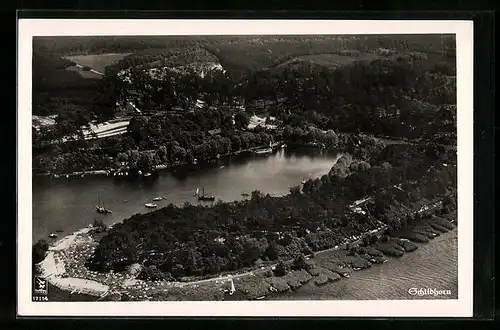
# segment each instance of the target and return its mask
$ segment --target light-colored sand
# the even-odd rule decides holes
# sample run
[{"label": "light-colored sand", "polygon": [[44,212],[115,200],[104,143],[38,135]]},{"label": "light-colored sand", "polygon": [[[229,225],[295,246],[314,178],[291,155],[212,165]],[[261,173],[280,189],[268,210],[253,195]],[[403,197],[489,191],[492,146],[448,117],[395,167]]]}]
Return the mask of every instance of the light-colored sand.
[{"label": "light-colored sand", "polygon": [[40,264],[40,266],[41,272],[44,277],[59,276],[61,275],[65,272],[64,265],[62,262],[62,260],[56,261],[55,257],[54,252],[49,252],[46,257]]},{"label": "light-colored sand", "polygon": [[53,285],[63,290],[73,292],[73,291],[86,294],[99,296],[104,294],[110,290],[108,286],[98,282],[86,279],[70,277],[62,277],[66,272],[64,257],[60,254],[77,245],[88,243],[90,238],[82,236],[88,233],[92,228],[84,228],[60,240],[50,247],[46,257],[39,265],[42,275]]},{"label": "light-colored sand", "polygon": [[128,279],[124,281],[122,285],[124,287],[128,287],[133,286],[138,284],[138,281],[135,279]]},{"label": "light-colored sand", "polygon": [[49,247],[49,251],[62,251],[67,249],[74,244],[77,239],[81,235],[86,234],[92,229],[90,228],[84,228],[72,234],[67,236],[60,240],[55,243],[54,246]]},{"label": "light-colored sand", "polygon": [[93,295],[102,295],[110,290],[108,286],[95,281],[77,278],[71,278],[53,277],[49,278],[49,282],[53,285],[63,290],[70,291],[70,292],[75,291],[86,294]]}]

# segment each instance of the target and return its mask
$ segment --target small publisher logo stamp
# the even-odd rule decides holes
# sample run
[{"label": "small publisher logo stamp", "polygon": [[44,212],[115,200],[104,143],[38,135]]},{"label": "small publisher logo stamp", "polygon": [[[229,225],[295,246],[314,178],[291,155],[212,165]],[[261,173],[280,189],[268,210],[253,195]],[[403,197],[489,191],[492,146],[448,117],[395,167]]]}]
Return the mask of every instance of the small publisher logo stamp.
[{"label": "small publisher logo stamp", "polygon": [[441,290],[430,288],[409,288],[408,293],[412,296],[417,296],[421,297],[426,296],[435,296],[433,297],[452,295],[451,290]]},{"label": "small publisher logo stamp", "polygon": [[33,301],[47,301],[48,299],[48,283],[45,278],[35,276],[34,278],[33,289]]}]

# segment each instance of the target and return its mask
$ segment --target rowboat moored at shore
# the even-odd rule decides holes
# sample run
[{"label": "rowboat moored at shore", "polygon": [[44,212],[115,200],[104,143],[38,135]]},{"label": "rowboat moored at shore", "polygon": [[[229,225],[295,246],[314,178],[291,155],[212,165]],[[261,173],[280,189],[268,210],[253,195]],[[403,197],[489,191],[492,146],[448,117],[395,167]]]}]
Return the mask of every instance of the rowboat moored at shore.
[{"label": "rowboat moored at shore", "polygon": [[158,206],[154,203],[147,203],[146,202],[145,207],[150,208],[155,208]]}]

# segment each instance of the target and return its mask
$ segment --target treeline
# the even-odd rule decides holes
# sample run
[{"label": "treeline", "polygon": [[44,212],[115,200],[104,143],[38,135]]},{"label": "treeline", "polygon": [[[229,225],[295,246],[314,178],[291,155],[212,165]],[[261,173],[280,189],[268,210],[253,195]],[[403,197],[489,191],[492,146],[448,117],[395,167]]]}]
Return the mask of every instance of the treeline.
[{"label": "treeline", "polygon": [[[119,82],[111,84],[115,92],[115,98],[132,99],[142,108],[168,111],[172,106],[180,106],[188,110],[197,98],[204,100],[208,106],[230,105],[234,99],[243,99],[248,104],[255,100],[271,100],[275,103],[266,109],[286,122],[291,121],[299,123],[307,117],[322,116],[321,121],[313,124],[319,128],[347,132],[360,131],[373,134],[414,138],[425,136],[430,137],[434,134],[435,116],[445,116],[448,111],[444,106],[456,104],[456,84],[454,76],[444,75],[455,72],[454,64],[449,61],[437,63],[434,67],[428,68],[423,67],[424,60],[406,59],[402,57],[394,60],[386,59],[378,59],[371,61],[358,61],[334,70],[321,66],[315,66],[303,71],[286,68],[278,72],[266,69],[252,72],[242,84],[226,73],[216,72],[202,78],[197,72],[190,72],[180,75],[173,72],[166,72],[165,77],[160,80],[153,79],[140,70],[131,72],[131,82],[121,89],[116,87],[124,84]],[[448,126],[448,130],[453,130],[455,126],[452,121]]]},{"label": "treeline", "polygon": [[240,77],[249,72],[267,67],[294,56],[329,53],[333,51],[352,51],[373,52],[379,48],[392,49],[399,51],[414,51],[441,54],[454,57],[456,46],[455,37],[451,35],[428,35],[424,36],[400,35],[362,35],[356,36],[348,35],[340,36],[202,36],[151,36],[145,37],[130,36],[110,37],[106,36],[92,37],[38,37],[34,39],[33,44],[34,50],[39,51],[51,52],[60,55],[114,53],[135,52],[145,50],[163,49],[187,47],[204,47],[208,49],[218,57],[221,63],[235,75]]},{"label": "treeline", "polygon": [[187,46],[191,46],[198,40],[203,40],[203,38],[197,37],[186,37],[178,36],[174,37],[168,36],[150,36],[146,37],[142,36],[93,36],[69,37],[59,36],[57,37],[38,37],[34,38],[33,45],[35,50],[55,53],[59,55],[89,54],[112,53],[117,53],[130,52],[144,49]]},{"label": "treeline", "polygon": [[[111,162],[108,158],[138,148],[140,152],[158,149],[163,146],[172,151],[168,157],[171,161],[190,161],[195,158],[213,157],[219,154],[265,144],[272,138],[269,134],[242,133],[239,129],[247,125],[249,113],[236,110],[242,99],[248,105],[253,101],[264,99],[275,101],[273,106],[256,110],[265,110],[276,116],[285,128],[285,140],[291,144],[323,143],[329,145],[342,144],[342,133],[364,133],[413,139],[420,138],[454,144],[456,140],[456,108],[446,106],[456,104],[455,80],[451,75],[456,69],[451,61],[440,62],[431,68],[423,67],[423,61],[401,58],[396,60],[378,59],[370,62],[362,61],[333,70],[316,66],[314,70],[261,70],[250,74],[242,85],[229,74],[217,70],[202,77],[193,69],[180,74],[167,71],[162,79],[154,79],[142,70],[130,69],[130,82],[125,82],[116,73],[121,64],[111,67],[104,78],[91,87],[61,89],[58,94],[43,92],[43,88],[34,86],[34,113],[59,113],[56,126],[34,132],[34,167],[41,170],[48,168],[61,170],[68,163],[76,162],[73,168],[82,168],[86,163],[83,158],[94,159],[97,167]],[[128,134],[109,140],[113,143],[92,142],[96,150],[76,153],[87,143],[74,143],[56,148],[47,147],[47,141],[60,139],[69,133],[81,133],[80,127],[97,115],[102,120],[114,116],[117,101],[132,100],[141,110],[160,113],[163,118],[136,119],[131,123]],[[205,101],[204,110],[194,109],[194,102],[199,98]],[[143,153],[144,163],[152,163],[147,159],[155,159],[149,153]],[[220,136],[212,136],[207,130],[221,129]],[[65,153],[51,162],[54,150]],[[170,53],[180,58],[184,55],[176,49]],[[158,54],[153,50],[136,56],[139,61],[144,54]],[[253,45],[259,45],[259,38],[247,40]],[[63,61],[54,67],[63,67],[70,64]],[[173,110],[177,106],[182,110]]]},{"label": "treeline", "polygon": [[[425,152],[427,146],[411,148],[399,148],[388,145],[386,154],[398,153],[399,159],[406,159],[400,164],[415,164],[406,167],[397,163],[392,166],[383,159],[374,160],[372,164],[356,161],[347,155],[326,175],[318,180],[313,180],[304,185],[304,194],[299,187],[291,189],[291,194],[283,197],[273,197],[254,191],[250,199],[233,203],[219,202],[212,207],[196,206],[186,203],[183,208],[171,205],[151,213],[135,215],[112,228],[102,239],[87,265],[91,269],[103,272],[111,270],[122,271],[135,262],[145,265],[144,277],[159,276],[163,278],[176,278],[192,275],[203,275],[250,266],[259,261],[286,259],[337,245],[345,238],[377,227],[378,219],[371,214],[363,215],[349,211],[349,204],[368,195],[387,204],[378,207],[383,210],[397,203],[409,202],[404,198],[418,187],[427,187],[421,195],[434,198],[447,192],[454,183],[452,179],[441,174],[444,169],[425,172],[432,165],[436,166],[449,156],[445,153],[437,155],[431,152]],[[406,183],[406,192],[401,196],[394,194],[393,199],[381,199],[382,194],[401,182]],[[408,183],[413,179],[418,179],[416,185]],[[381,213],[376,216],[387,221]],[[398,223],[389,223],[396,228]]]},{"label": "treeline", "polygon": [[33,93],[32,99],[33,109],[33,114],[42,116],[55,115],[63,115],[71,119],[81,115],[78,113],[86,113],[90,115],[89,118],[93,117],[95,113],[99,114],[102,110],[102,97],[103,87],[101,79],[85,79],[76,71],[66,69],[76,64],[71,61],[52,54],[52,53],[34,50],[33,55],[32,67],[33,81],[32,89]]},{"label": "treeline", "polygon": [[443,71],[449,73],[454,70],[449,62],[442,63],[437,69],[423,69],[418,61],[408,61],[402,58],[398,60],[378,59],[371,61],[361,61],[333,70],[326,67],[316,66],[303,71],[286,68],[278,72],[267,70],[256,72],[246,81],[246,85],[242,88],[244,97],[249,99],[260,97],[285,100],[274,110],[277,115],[291,113],[300,114],[315,112],[326,117],[321,124],[323,129],[330,128],[346,132],[360,131],[368,133],[414,138],[427,133],[429,122],[432,126],[435,116],[440,112],[443,105],[456,104],[456,95],[455,78],[444,75]]},{"label": "treeline", "polygon": [[148,49],[136,52],[127,56],[109,68],[109,73],[115,72],[117,73],[125,69],[135,68],[139,69],[160,68],[164,66],[175,67],[190,65],[197,63],[212,62],[218,63],[218,58],[206,50],[202,47],[184,47],[180,48],[176,48]]},{"label": "treeline", "polygon": [[213,110],[201,109],[193,113],[186,113],[181,116],[170,114],[150,118],[143,116],[134,117],[130,122],[125,134],[94,141],[72,141],[62,144],[46,145],[52,140],[72,130],[76,130],[76,125],[84,123],[84,117],[78,124],[69,120],[63,122],[66,126],[58,123],[55,127],[42,129],[41,133],[33,130],[34,151],[33,160],[33,169],[38,172],[52,172],[56,173],[98,169],[120,168],[122,163],[126,163],[128,168],[136,170],[151,171],[155,165],[169,165],[191,163],[196,159],[199,161],[252,148],[268,146],[275,140],[275,136],[260,128],[250,132],[242,129],[248,125],[248,115],[244,112],[238,112],[233,117],[231,110],[222,108]]}]

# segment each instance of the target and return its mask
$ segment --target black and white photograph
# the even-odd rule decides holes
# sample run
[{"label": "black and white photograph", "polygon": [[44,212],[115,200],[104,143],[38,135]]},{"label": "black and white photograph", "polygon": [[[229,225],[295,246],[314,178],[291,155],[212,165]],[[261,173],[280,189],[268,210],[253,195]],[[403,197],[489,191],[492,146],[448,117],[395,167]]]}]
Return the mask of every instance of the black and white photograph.
[{"label": "black and white photograph", "polygon": [[51,315],[251,315],[387,316],[398,315],[468,316],[472,309],[472,23],[454,22],[382,22],[345,21],[301,22],[285,21],[273,31],[271,21],[195,21],[109,22],[99,27],[99,21],[26,20],[25,29],[19,20],[18,199],[31,202],[18,209],[18,296],[20,313]]}]

